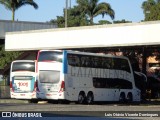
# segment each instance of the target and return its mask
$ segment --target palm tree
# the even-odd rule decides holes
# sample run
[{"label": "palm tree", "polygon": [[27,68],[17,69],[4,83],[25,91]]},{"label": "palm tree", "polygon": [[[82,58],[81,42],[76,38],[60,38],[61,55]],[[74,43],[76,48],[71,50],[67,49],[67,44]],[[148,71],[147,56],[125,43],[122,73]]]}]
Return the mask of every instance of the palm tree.
[{"label": "palm tree", "polygon": [[150,12],[151,7],[155,5],[156,5],[156,4],[155,0],[146,0],[148,1],[144,1],[142,4],[142,8],[144,11],[144,13],[149,12]]},{"label": "palm tree", "polygon": [[145,16],[145,21],[147,21],[160,20],[160,13],[159,15],[160,9],[160,0],[146,0],[148,1],[144,1],[142,4],[142,8]]},{"label": "palm tree", "polygon": [[90,23],[91,24],[93,24],[93,18],[99,15],[103,15],[101,16],[104,17],[104,15],[108,15],[112,18],[110,19],[114,19],[115,15],[115,13],[113,9],[111,8],[110,4],[109,4],[105,2],[99,3],[98,4],[99,0],[77,0],[78,6],[79,4],[80,9],[83,9],[83,12],[89,17]]},{"label": "palm tree", "polygon": [[4,5],[6,8],[7,9],[12,11],[12,21],[14,21],[15,17],[15,11],[21,7],[26,5],[30,5],[34,7],[36,9],[38,9],[38,5],[32,0],[0,0],[0,4]]}]

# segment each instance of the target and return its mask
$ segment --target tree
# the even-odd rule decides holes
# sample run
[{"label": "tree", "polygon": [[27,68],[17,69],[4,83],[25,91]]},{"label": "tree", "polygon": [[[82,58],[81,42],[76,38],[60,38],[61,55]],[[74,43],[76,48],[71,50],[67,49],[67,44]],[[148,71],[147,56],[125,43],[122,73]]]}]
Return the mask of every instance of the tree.
[{"label": "tree", "polygon": [[[88,22],[86,17],[78,6],[74,6],[73,8],[68,9],[67,15],[68,21],[67,19],[68,23],[68,27],[70,27],[83,26],[88,25]],[[65,13],[65,8],[64,10],[64,16],[57,16],[57,19],[51,20],[50,22],[55,24],[56,22],[58,26],[58,27],[63,28],[65,25],[65,17],[64,19]]]},{"label": "tree", "polygon": [[98,23],[99,25],[108,24],[112,24],[112,22],[105,20],[101,20],[97,22],[100,22]]},{"label": "tree", "polygon": [[82,10],[82,9],[79,8],[79,6],[74,6],[74,7],[68,10],[68,23],[69,27],[78,26],[84,26],[88,25],[88,21],[85,15]]},{"label": "tree", "polygon": [[5,49],[4,45],[0,45],[0,67],[1,69],[5,67],[3,66],[7,66],[6,65],[14,60],[16,59],[14,58],[16,58],[23,52],[9,52],[5,51]]},{"label": "tree", "polygon": [[127,21],[124,19],[121,20],[113,21],[114,24],[125,23],[133,23],[131,21]]},{"label": "tree", "polygon": [[156,5],[156,4],[155,0],[146,0],[148,1],[144,1],[142,4],[142,8],[144,11],[145,14],[147,11],[149,12],[152,6]]},{"label": "tree", "polygon": [[112,18],[110,19],[114,19],[115,15],[115,13],[113,9],[111,8],[110,4],[109,4],[105,2],[99,3],[98,4],[99,0],[77,0],[77,1],[79,8],[83,10],[83,14],[84,12],[87,16],[88,17],[89,17],[90,24],[92,25],[94,24],[93,22],[93,18],[99,15],[103,15],[101,16],[104,17],[104,15],[108,15]]},{"label": "tree", "polygon": [[32,0],[0,0],[0,4],[4,5],[6,8],[7,9],[12,11],[12,21],[14,21],[15,17],[15,11],[19,9],[21,7],[26,5],[30,5],[34,7],[36,9],[38,9],[38,5]]},{"label": "tree", "polygon": [[57,24],[58,26],[58,28],[64,28],[65,26],[65,20],[64,16],[57,16],[57,19],[54,19],[50,20],[50,23]]},{"label": "tree", "polygon": [[145,21],[147,21],[160,20],[160,0],[146,0],[148,1],[144,1],[142,4],[142,8],[145,16]]}]

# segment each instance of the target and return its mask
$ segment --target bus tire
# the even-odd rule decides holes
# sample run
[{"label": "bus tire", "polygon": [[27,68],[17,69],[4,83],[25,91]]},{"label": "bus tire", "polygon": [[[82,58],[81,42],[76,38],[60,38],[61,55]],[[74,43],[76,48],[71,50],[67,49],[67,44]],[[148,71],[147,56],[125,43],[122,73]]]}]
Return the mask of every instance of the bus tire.
[{"label": "bus tire", "polygon": [[87,95],[87,96],[86,100],[87,104],[93,104],[94,100],[94,96],[92,92],[89,92]]},{"label": "bus tire", "polygon": [[129,102],[129,103],[133,101],[133,96],[131,92],[130,91],[127,95],[127,102]]},{"label": "bus tire", "polygon": [[119,101],[120,103],[124,103],[126,99],[125,98],[125,93],[123,91],[121,94],[120,92]]},{"label": "bus tire", "polygon": [[78,96],[78,104],[83,104],[85,101],[85,93],[84,92],[80,92]]}]

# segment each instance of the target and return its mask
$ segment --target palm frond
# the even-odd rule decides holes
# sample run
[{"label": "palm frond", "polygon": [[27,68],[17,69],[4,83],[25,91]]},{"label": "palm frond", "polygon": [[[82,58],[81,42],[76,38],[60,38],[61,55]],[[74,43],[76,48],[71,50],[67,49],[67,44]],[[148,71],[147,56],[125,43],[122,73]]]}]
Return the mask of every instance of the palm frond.
[{"label": "palm frond", "polygon": [[0,0],[0,4],[2,4],[7,10],[11,10],[11,1],[9,0]]},{"label": "palm frond", "polygon": [[0,4],[4,5],[6,8],[7,9],[12,11],[12,19],[14,22],[15,10],[16,10],[20,8],[22,6],[26,5],[30,5],[34,7],[36,9],[38,9],[38,5],[32,0],[0,0]]},{"label": "palm frond", "polygon": [[109,15],[113,20],[115,16],[115,13],[113,9],[111,8],[110,4],[106,3],[107,2],[99,3],[100,0],[77,0],[78,5],[80,8],[81,10],[82,8],[87,17],[89,17],[91,25],[93,22],[93,18],[101,14],[102,16],[103,18],[104,16],[105,15]]},{"label": "palm frond", "polygon": [[153,0],[147,0],[148,1],[144,1],[142,4],[142,9],[144,9],[144,11],[148,11],[152,6],[156,5],[156,2]]},{"label": "palm frond", "polygon": [[111,8],[110,4],[104,2],[99,4],[98,4],[95,10],[94,17],[99,16],[97,15],[102,14],[102,16],[103,18],[105,14],[108,15],[113,19],[114,19],[115,15],[115,13],[113,9]]},{"label": "palm frond", "polygon": [[38,9],[38,5],[32,0],[19,0],[19,2],[16,6],[16,9],[18,9],[23,6],[27,5],[31,5],[32,6],[36,9]]}]

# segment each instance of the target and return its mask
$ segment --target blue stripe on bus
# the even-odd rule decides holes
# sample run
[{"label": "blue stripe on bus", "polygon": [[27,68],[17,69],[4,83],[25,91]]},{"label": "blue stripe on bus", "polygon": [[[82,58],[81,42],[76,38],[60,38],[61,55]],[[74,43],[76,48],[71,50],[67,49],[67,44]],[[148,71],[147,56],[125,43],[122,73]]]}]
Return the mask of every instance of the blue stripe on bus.
[{"label": "blue stripe on bus", "polygon": [[68,70],[67,61],[67,51],[64,50],[63,53],[63,61],[62,59],[63,63],[62,65],[63,69],[62,67],[63,70],[63,73],[66,74],[67,74]]},{"label": "blue stripe on bus", "polygon": [[12,77],[12,86],[13,90],[15,90],[14,79],[14,77]]}]

